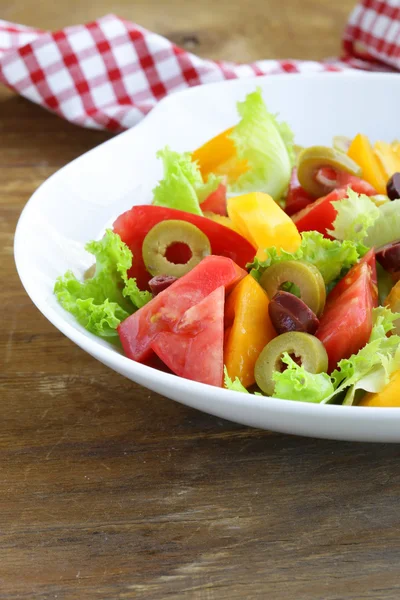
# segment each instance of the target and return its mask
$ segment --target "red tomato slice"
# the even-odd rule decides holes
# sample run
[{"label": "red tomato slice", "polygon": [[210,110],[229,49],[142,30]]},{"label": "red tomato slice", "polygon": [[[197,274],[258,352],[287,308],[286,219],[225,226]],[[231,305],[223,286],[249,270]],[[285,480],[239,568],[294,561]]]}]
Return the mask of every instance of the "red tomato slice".
[{"label": "red tomato slice", "polygon": [[377,194],[376,190],[367,182],[357,177],[341,171],[336,172],[332,169],[326,168],[326,177],[330,177],[333,173],[336,178],[332,183],[335,188],[329,193],[321,198],[316,200],[295,214],[291,213],[293,221],[295,222],[299,232],[315,230],[329,238],[330,237],[326,232],[331,229],[337,213],[332,204],[333,201],[341,200],[347,196],[347,192],[348,186],[357,193],[362,193],[369,196]]},{"label": "red tomato slice", "polygon": [[147,304],[122,322],[117,329],[126,356],[134,360],[141,362],[148,360],[152,353],[151,345],[159,333],[165,331],[175,331],[175,327],[187,310],[199,303],[216,289],[222,286],[228,291],[248,273],[239,267],[229,258],[217,256],[209,256],[204,259],[193,269],[155,297]]},{"label": "red tomato slice", "polygon": [[299,212],[293,215],[292,219],[295,223],[299,232],[315,230],[328,237],[326,230],[331,229],[337,213],[331,202],[343,199],[347,194],[347,188],[341,188],[332,191],[327,195],[315,201]]},{"label": "red tomato slice", "polygon": [[168,331],[159,333],[154,340],[151,347],[160,359],[177,375],[188,379],[215,386],[222,387],[223,371],[224,307],[225,290],[222,285],[196,305],[187,310],[172,332]]},{"label": "red tomato slice", "polygon": [[210,212],[224,216],[227,216],[227,200],[226,196],[227,188],[225,183],[220,183],[216,190],[209,195],[201,204],[201,208],[203,212]]},{"label": "red tomato slice", "polygon": [[368,342],[372,329],[372,311],[374,304],[374,300],[372,292],[371,269],[365,261],[356,265],[343,280],[342,293],[336,297],[335,303],[329,301],[320,320],[319,327],[315,335],[324,345],[328,354],[329,362],[328,371],[332,373],[340,359],[347,358],[357,352]]},{"label": "red tomato slice", "polygon": [[290,216],[298,212],[314,201],[314,198],[306,192],[299,182],[297,175],[297,169],[295,166],[292,170],[291,178],[287,195],[286,199],[285,212]]},{"label": "red tomato slice", "polygon": [[335,189],[342,187],[349,187],[354,191],[359,194],[363,193],[369,196],[376,195],[377,191],[366,181],[356,176],[354,176],[344,171],[337,171],[330,167],[322,167],[317,173],[316,178],[320,183],[326,187],[326,194]]},{"label": "red tomato slice", "polygon": [[363,264],[367,264],[370,273],[371,285],[371,293],[374,307],[378,307],[378,288],[376,264],[374,249],[370,249],[361,260],[361,261],[352,267],[345,277],[343,277],[331,291],[328,296],[325,306],[325,312],[330,306],[334,304],[347,288],[355,282],[359,276]]},{"label": "red tomato slice", "polygon": [[[114,230],[128,246],[131,250],[133,255],[133,263],[129,273],[129,277],[136,277],[139,289],[148,289],[148,282],[152,276],[146,270],[142,257],[142,247],[143,241],[148,232],[159,222],[171,219],[179,219],[193,224],[203,231],[208,238],[210,242],[213,255],[225,256],[231,259],[238,265],[243,268],[254,259],[255,250],[251,244],[238,233],[205,217],[173,209],[157,206],[148,205],[144,206],[136,206],[119,216],[114,224]],[[179,258],[174,251],[174,260],[178,262]]]},{"label": "red tomato slice", "polygon": [[343,171],[339,171],[337,174],[337,187],[349,187],[355,192],[359,194],[364,194],[370,196],[377,195],[378,193],[373,187],[373,186],[366,181],[356,176],[351,175]]}]

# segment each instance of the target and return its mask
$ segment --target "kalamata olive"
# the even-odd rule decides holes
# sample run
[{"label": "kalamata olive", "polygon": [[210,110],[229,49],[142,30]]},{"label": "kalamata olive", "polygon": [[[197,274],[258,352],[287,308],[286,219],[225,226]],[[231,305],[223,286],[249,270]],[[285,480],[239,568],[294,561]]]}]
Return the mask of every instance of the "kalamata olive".
[{"label": "kalamata olive", "polygon": [[400,272],[400,241],[385,246],[376,252],[376,259],[387,272],[391,273],[395,273]]},{"label": "kalamata olive", "polygon": [[387,185],[387,193],[388,197],[392,200],[395,200],[400,198],[400,172],[397,172],[388,180]]},{"label": "kalamata olive", "polygon": [[303,301],[315,314],[320,315],[324,308],[326,297],[326,290],[324,281],[321,274],[317,268],[313,265],[304,261],[283,261],[274,264],[265,271],[260,280],[260,285],[264,288],[267,293],[269,298],[273,298],[286,282],[294,283],[300,289],[300,296]]},{"label": "kalamata olive", "polygon": [[173,283],[178,279],[174,276],[168,275],[158,275],[154,277],[149,281],[149,286],[152,293],[155,296],[169,287]]},{"label": "kalamata olive", "polygon": [[269,315],[273,325],[278,334],[285,333],[291,331],[295,331],[314,334],[318,327],[319,321],[314,312],[299,298],[293,294],[284,291],[280,291],[273,297],[268,306]]}]

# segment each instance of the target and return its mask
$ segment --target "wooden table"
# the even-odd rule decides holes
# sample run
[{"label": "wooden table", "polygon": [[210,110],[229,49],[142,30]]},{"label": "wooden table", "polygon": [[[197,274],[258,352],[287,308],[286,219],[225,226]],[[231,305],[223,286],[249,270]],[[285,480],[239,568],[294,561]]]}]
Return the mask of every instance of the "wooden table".
[{"label": "wooden table", "polygon": [[[0,94],[0,293],[2,321],[0,332],[0,598],[9,600],[148,599],[238,600],[251,598],[292,599],[398,599],[400,595],[400,514],[398,502],[400,490],[400,452],[397,446],[337,443],[285,436],[235,425],[190,409],[151,393],[107,369],[77,348],[42,317],[25,294],[16,275],[12,255],[13,233],[20,211],[35,188],[62,165],[109,137],[104,133],[81,130],[2,90]],[[112,10],[167,35],[205,55],[238,60],[261,57],[320,57],[337,52],[338,38],[353,1],[306,0],[298,10],[295,0],[194,2],[173,0],[164,15],[162,0],[110,3],[73,0],[63,4],[30,0],[22,3],[0,0],[1,17],[47,28],[84,20]]]}]

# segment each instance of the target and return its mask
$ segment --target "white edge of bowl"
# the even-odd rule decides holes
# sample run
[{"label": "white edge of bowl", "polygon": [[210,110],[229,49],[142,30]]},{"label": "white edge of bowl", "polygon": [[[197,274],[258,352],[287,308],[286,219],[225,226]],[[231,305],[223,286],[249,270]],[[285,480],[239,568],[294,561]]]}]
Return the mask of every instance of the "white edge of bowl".
[{"label": "white edge of bowl", "polygon": [[[244,394],[226,389],[214,387],[175,376],[133,361],[112,349],[99,344],[95,336],[87,332],[81,331],[62,319],[43,299],[39,298],[25,279],[23,267],[23,249],[22,236],[25,223],[29,223],[29,214],[37,196],[50,179],[58,176],[61,171],[85,155],[95,151],[104,144],[111,144],[121,136],[129,134],[130,130],[126,131],[81,155],[51,175],[32,195],[22,211],[17,224],[14,240],[14,257],[18,274],[24,288],[34,304],[49,321],[67,337],[89,354],[122,375],[129,373],[129,378],[143,386],[171,398],[169,390],[176,390],[188,396],[184,404],[200,410],[204,410],[196,395],[202,396],[206,387],[215,400],[215,410],[207,408],[206,412],[222,418],[227,418],[224,408],[228,406],[235,408],[243,406]],[[396,421],[400,424],[400,409],[371,407],[348,406],[299,402],[249,394],[245,396],[248,408],[257,411],[267,409],[271,415],[276,414],[282,416],[286,413],[302,419],[307,418],[313,421],[322,417],[338,419],[344,424],[370,424],[374,422],[380,425]],[[203,91],[206,87],[213,86],[240,85],[244,79],[238,79],[207,84],[186,89],[162,99],[150,113],[135,128],[146,126],[157,112],[161,111],[178,96],[189,96]],[[358,77],[378,79],[386,79],[399,78],[398,74],[388,73],[367,73],[349,70],[341,72],[294,74],[276,74],[274,78],[292,78]],[[355,433],[352,437],[355,441],[373,440],[374,436]],[[256,84],[262,80],[271,80],[271,75],[259,77],[249,77],[245,80]],[[336,433],[317,436],[330,439],[349,439],[349,435],[338,436]],[[250,417],[246,423],[257,428],[257,423]],[[380,440],[384,435],[376,435],[376,440]],[[291,433],[294,428],[288,427],[287,433]],[[312,433],[303,434],[312,437]],[[245,422],[241,417],[240,422]],[[278,429],[283,432],[283,428]]]}]

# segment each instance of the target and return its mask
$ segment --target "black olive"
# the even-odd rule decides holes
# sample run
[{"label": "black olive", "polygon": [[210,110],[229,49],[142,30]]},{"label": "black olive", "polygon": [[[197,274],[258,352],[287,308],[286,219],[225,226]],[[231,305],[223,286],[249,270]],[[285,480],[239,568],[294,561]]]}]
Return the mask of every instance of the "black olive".
[{"label": "black olive", "polygon": [[400,198],[400,173],[398,172],[397,172],[388,180],[387,185],[387,195],[390,199],[391,200],[395,200]]}]

